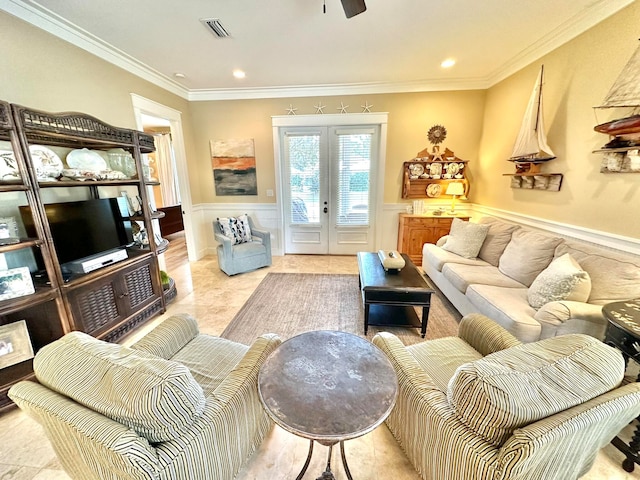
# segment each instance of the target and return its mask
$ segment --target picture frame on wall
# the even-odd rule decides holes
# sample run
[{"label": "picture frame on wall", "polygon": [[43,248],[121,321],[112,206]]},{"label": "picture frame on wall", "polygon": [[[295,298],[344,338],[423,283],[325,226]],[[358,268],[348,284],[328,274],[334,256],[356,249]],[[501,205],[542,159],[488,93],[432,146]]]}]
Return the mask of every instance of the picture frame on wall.
[{"label": "picture frame on wall", "polygon": [[34,357],[33,347],[31,343],[25,319],[9,324],[0,326],[0,369],[2,369],[30,359]]},{"label": "picture frame on wall", "polygon": [[0,301],[19,297],[35,293],[35,290],[32,278],[28,267],[21,267],[0,271]]}]

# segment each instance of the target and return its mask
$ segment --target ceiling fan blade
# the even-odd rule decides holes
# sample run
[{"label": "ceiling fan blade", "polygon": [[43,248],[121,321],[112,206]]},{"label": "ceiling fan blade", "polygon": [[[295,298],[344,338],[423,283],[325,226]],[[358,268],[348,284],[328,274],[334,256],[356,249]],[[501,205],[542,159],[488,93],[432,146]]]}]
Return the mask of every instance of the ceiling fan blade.
[{"label": "ceiling fan blade", "polygon": [[366,11],[366,6],[364,0],[341,0],[341,2],[347,18],[350,18],[363,12]]}]

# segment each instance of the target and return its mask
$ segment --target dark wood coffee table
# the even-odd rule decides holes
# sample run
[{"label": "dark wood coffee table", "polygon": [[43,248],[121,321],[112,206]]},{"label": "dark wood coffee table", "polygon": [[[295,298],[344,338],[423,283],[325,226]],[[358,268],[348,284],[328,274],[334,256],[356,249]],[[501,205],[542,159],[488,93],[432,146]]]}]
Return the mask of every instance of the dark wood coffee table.
[{"label": "dark wood coffee table", "polygon": [[307,458],[297,480],[302,479],[309,465],[315,441],[329,447],[327,465],[319,480],[335,480],[331,467],[331,454],[333,445],[340,443],[341,456],[347,478],[352,480],[345,456],[344,441],[358,437],[370,432],[382,423],[390,413],[396,401],[398,385],[395,370],[383,352],[370,342],[353,334],[337,331],[310,331],[288,339],[271,353],[261,367],[258,378],[258,392],[267,412],[274,422],[287,431],[296,435],[311,440]]},{"label": "dark wood coffee table", "polygon": [[[421,335],[424,339],[426,333],[431,297],[435,290],[418,270],[407,254],[401,254],[405,261],[405,267],[398,272],[386,272],[382,266],[377,253],[373,252],[357,252],[360,282],[364,305],[364,332],[366,336],[369,325],[398,327],[399,326],[420,328]],[[419,319],[414,307],[422,307],[422,315]]]}]

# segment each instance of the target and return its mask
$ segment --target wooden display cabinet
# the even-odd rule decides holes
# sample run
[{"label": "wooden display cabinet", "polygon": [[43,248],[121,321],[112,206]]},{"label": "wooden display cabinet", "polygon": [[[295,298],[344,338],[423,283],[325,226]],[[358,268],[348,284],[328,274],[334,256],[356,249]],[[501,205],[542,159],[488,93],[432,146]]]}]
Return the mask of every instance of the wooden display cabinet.
[{"label": "wooden display cabinet", "polygon": [[446,194],[447,185],[454,182],[463,184],[464,196],[469,193],[469,182],[467,178],[467,167],[468,161],[457,158],[451,150],[445,149],[445,153],[434,155],[425,150],[419,152],[417,157],[411,161],[403,162],[403,183],[402,198],[411,199],[429,198],[436,199],[451,199],[451,195]]},{"label": "wooden display cabinet", "polygon": [[425,243],[431,243],[435,244],[437,240],[450,233],[451,224],[454,218],[459,218],[463,220],[468,221],[470,217],[466,216],[456,216],[444,215],[440,216],[428,215],[417,215],[400,213],[399,218],[398,243],[397,248],[399,252],[408,254],[414,264],[418,266],[422,265],[422,248]]},{"label": "wooden display cabinet", "polygon": [[[0,327],[24,320],[33,352],[73,330],[79,330],[108,341],[118,341],[147,320],[165,311],[165,303],[157,260],[158,248],[153,234],[148,235],[149,243],[141,248],[128,248],[126,258],[88,273],[76,273],[70,276],[63,269],[57,256],[52,233],[45,210],[45,204],[64,201],[68,198],[95,199],[121,196],[121,191],[130,190],[140,197],[142,210],[136,218],[148,232],[152,232],[148,188],[159,183],[145,177],[142,155],[154,151],[153,136],[141,132],[113,127],[87,115],[75,113],[52,114],[0,101],[0,223],[6,218],[19,233],[10,239],[0,238],[0,270],[29,267],[35,292],[0,300]],[[47,159],[36,155],[35,150],[62,151],[67,152],[85,148],[104,154],[111,149],[121,149],[130,154],[136,173],[132,177],[103,174],[93,177],[43,174]],[[0,369],[0,411],[11,406],[7,391],[16,382],[33,377],[32,358]],[[23,219],[28,220],[35,235],[27,236]],[[7,227],[3,226],[2,236],[6,236]]]}]

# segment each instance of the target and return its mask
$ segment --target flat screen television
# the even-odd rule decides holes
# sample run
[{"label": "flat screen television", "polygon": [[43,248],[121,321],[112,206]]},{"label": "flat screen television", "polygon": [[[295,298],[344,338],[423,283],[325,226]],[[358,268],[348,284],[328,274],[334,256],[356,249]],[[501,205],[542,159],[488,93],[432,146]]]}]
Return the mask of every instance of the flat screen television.
[{"label": "flat screen television", "polygon": [[[95,199],[80,201],[44,204],[44,206],[59,263],[63,268],[66,263],[83,259],[87,257],[120,248],[124,248],[133,244],[133,233],[126,198],[122,197],[115,198]],[[20,212],[26,233],[31,237],[36,237],[36,231],[30,207],[21,205]],[[37,256],[38,268],[45,269],[41,258]]]}]

